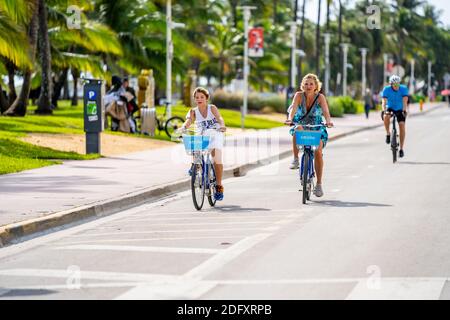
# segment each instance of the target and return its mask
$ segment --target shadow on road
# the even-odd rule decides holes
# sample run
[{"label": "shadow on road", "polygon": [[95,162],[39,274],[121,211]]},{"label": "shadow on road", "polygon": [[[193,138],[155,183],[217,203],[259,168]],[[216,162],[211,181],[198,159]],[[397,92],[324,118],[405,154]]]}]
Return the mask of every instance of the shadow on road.
[{"label": "shadow on road", "polygon": [[8,291],[3,294],[0,294],[0,298],[22,297],[29,296],[47,295],[50,294],[57,293],[57,291],[41,289],[13,289]]},{"label": "shadow on road", "polygon": [[360,202],[352,202],[336,200],[331,200],[319,201],[315,200],[317,201],[312,201],[313,204],[319,206],[343,207],[390,207],[393,205],[383,204],[374,203]]},{"label": "shadow on road", "polygon": [[405,161],[401,161],[397,163],[399,164],[416,165],[450,165],[450,162],[419,162]]},{"label": "shadow on road", "polygon": [[271,209],[263,208],[244,208],[240,206],[233,205],[229,205],[227,206],[222,206],[214,207],[215,211],[224,212],[243,212],[262,211],[271,211]]}]

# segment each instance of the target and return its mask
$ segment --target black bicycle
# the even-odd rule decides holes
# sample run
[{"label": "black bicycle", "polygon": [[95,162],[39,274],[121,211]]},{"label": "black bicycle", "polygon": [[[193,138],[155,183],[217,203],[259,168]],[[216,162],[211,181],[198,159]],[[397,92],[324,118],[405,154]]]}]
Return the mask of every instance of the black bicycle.
[{"label": "black bicycle", "polygon": [[393,163],[396,163],[398,157],[399,145],[399,136],[397,132],[396,122],[398,122],[395,113],[391,111],[387,111],[382,113],[382,117],[384,121],[384,116],[388,115],[392,117],[392,126],[391,133],[390,138],[391,136],[390,142],[393,159]]},{"label": "black bicycle", "polygon": [[181,128],[184,122],[183,118],[182,118],[178,116],[174,116],[166,120],[167,109],[168,107],[168,103],[165,103],[165,109],[164,114],[163,116],[159,116],[155,113],[157,128],[159,132],[163,130],[164,130],[169,138],[172,138],[172,136],[177,129]]}]

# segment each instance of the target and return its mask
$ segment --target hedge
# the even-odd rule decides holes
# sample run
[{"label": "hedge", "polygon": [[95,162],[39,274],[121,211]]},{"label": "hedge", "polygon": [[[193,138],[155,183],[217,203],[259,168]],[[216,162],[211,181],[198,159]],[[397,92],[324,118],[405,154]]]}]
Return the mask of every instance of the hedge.
[{"label": "hedge", "polygon": [[[271,107],[275,112],[286,113],[285,98],[280,95],[275,95],[267,97],[263,97],[256,93],[250,93],[248,99],[248,108],[251,110],[257,110],[259,111],[266,107]],[[216,90],[212,95],[212,103],[216,105],[220,108],[233,109],[237,109],[239,110],[243,103],[243,95],[236,93],[229,93],[222,90]]]}]

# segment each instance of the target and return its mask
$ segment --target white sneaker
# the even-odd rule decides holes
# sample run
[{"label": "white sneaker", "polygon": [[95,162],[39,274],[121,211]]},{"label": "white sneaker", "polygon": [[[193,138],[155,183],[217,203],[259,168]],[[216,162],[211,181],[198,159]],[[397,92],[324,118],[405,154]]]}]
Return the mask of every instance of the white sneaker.
[{"label": "white sneaker", "polygon": [[295,159],[291,162],[290,169],[298,169],[299,167],[299,159],[297,158],[293,158]]},{"label": "white sneaker", "polygon": [[317,185],[316,186],[314,190],[314,193],[316,197],[322,197],[323,195],[323,190],[321,185],[319,184]]}]

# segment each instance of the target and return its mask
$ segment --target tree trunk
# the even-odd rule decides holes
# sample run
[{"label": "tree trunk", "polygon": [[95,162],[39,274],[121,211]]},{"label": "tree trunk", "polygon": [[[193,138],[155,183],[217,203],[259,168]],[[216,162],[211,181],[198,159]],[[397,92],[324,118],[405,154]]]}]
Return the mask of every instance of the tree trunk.
[{"label": "tree trunk", "polygon": [[[24,71],[24,76],[23,83],[21,91],[19,95],[14,102],[10,107],[5,113],[5,115],[12,116],[25,116],[27,109],[27,102],[30,90],[31,84],[31,78],[32,70],[28,69]],[[30,53],[31,61],[33,62],[35,58],[37,42],[38,34],[38,10],[39,0],[34,0],[33,4],[34,8],[32,17],[30,22],[28,36],[30,47]]]},{"label": "tree trunk", "polygon": [[321,8],[321,0],[318,0],[318,16],[316,30],[316,73],[320,78],[320,28]]},{"label": "tree trunk", "polygon": [[8,73],[8,84],[9,92],[8,101],[8,105],[12,105],[15,100],[16,100],[17,96],[16,90],[15,87],[15,78],[14,80],[15,72],[15,66],[12,62],[8,60],[5,65],[7,69]]},{"label": "tree trunk", "polygon": [[9,106],[7,99],[3,93],[3,89],[0,81],[0,114],[7,110]]},{"label": "tree trunk", "polygon": [[78,79],[80,75],[80,74],[79,70],[75,69],[72,69],[73,85],[73,94],[71,104],[73,106],[77,106],[78,104],[78,95],[77,91],[78,87]]},{"label": "tree trunk", "polygon": [[[298,1],[299,0],[295,0],[294,12],[293,21],[295,24],[297,21]],[[290,63],[289,64],[289,87],[294,87],[296,82],[294,78],[294,83],[291,83],[292,64]],[[291,62],[292,56],[293,55],[294,55],[294,59],[296,58],[294,49],[295,50],[297,48],[292,48],[290,52],[290,60]]]},{"label": "tree trunk", "polygon": [[330,27],[329,28],[330,18],[330,7],[332,0],[326,0],[327,2],[327,13],[326,28],[327,32],[329,31]]},{"label": "tree trunk", "polygon": [[[276,25],[277,21],[277,10],[278,0],[273,0],[273,24]],[[295,0],[296,2],[298,1],[296,0]]]},{"label": "tree trunk", "polygon": [[61,92],[63,87],[67,82],[67,80],[68,68],[65,68],[61,73],[56,83],[55,84],[52,97],[52,104],[56,109],[57,107],[58,101],[61,95]]},{"label": "tree trunk", "polygon": [[220,63],[219,80],[219,88],[222,89],[223,89],[224,75],[224,60],[222,59],[225,59],[221,57],[220,59]]},{"label": "tree trunk", "polygon": [[68,100],[70,99],[69,90],[69,86],[68,77],[66,77],[64,84],[63,100]]},{"label": "tree trunk", "polygon": [[36,114],[52,114],[53,107],[51,101],[52,94],[51,63],[51,58],[50,45],[48,33],[48,18],[47,9],[46,5],[45,0],[39,0],[39,35],[38,39],[39,47],[39,54],[41,65],[42,72],[41,89],[39,98],[37,102],[37,107]]},{"label": "tree trunk", "polygon": [[[300,48],[301,50],[305,50],[304,39],[305,19],[305,8],[306,0],[303,0],[302,11],[302,23],[300,35]],[[299,79],[298,83],[300,84],[300,83],[302,79],[302,62],[303,58],[301,57],[299,58],[298,71],[298,75]]]}]

